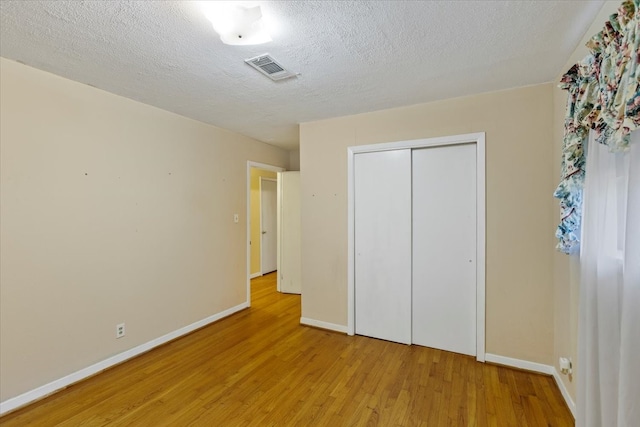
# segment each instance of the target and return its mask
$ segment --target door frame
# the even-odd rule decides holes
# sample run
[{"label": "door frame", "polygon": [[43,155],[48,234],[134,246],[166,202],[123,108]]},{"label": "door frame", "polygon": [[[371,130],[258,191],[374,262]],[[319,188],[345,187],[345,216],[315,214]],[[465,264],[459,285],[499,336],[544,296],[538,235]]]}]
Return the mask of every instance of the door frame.
[{"label": "door frame", "polygon": [[[276,183],[276,204],[278,198],[277,189],[278,179],[259,177],[259,192],[260,214],[260,218],[259,225],[261,234],[260,235],[260,239],[261,243],[260,248],[260,271],[262,276],[264,273],[263,259],[264,249],[263,238],[264,234],[262,234],[263,228],[263,222],[262,224],[263,216],[262,189],[263,181],[268,181]],[[276,228],[276,259],[278,258],[277,241],[278,243],[279,235],[278,230]],[[277,207],[276,210],[276,225],[278,224],[277,217]],[[276,270],[277,268],[277,261],[276,263]]]},{"label": "door frame", "polygon": [[277,172],[281,172],[287,170],[284,168],[268,164],[251,161],[247,161],[246,178],[246,211],[245,213],[246,223],[246,301],[247,306],[251,307],[251,283],[250,285],[251,275],[250,271],[251,267],[251,235],[250,231],[251,199],[251,169],[254,168]]},{"label": "door frame", "polygon": [[486,273],[486,180],[485,132],[466,134],[432,138],[353,146],[347,148],[348,166],[348,228],[347,269],[348,273],[347,288],[348,306],[347,331],[348,335],[355,335],[355,210],[355,176],[354,159],[355,154],[404,149],[413,149],[472,143],[476,145],[476,294],[476,361],[485,362],[485,314],[486,295],[485,291]]}]

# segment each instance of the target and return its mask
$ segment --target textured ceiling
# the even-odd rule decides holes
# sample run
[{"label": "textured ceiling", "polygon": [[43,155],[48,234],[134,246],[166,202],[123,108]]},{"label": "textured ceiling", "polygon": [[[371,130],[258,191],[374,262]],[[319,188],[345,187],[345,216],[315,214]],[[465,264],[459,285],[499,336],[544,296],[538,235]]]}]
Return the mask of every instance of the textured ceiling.
[{"label": "textured ceiling", "polygon": [[[551,81],[555,78],[604,2],[552,1],[305,1],[259,2],[272,29],[272,42],[257,46],[224,46],[202,12],[200,2],[157,1],[9,1],[0,1],[0,55],[44,70],[207,123],[226,128],[290,150],[298,146],[298,123]],[[301,73],[300,77],[275,83],[246,65],[242,60],[267,52],[292,71]]]}]

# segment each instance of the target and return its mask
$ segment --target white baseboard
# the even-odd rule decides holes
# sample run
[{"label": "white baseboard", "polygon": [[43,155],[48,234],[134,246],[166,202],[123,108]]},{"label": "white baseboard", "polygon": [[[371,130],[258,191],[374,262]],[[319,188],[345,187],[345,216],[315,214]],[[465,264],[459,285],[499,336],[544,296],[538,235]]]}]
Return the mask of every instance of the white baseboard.
[{"label": "white baseboard", "polygon": [[304,325],[311,326],[319,328],[343,333],[347,334],[347,326],[334,324],[332,323],[317,320],[303,317],[300,318],[300,323]]},{"label": "white baseboard", "polygon": [[485,356],[485,361],[516,368],[540,373],[552,376],[557,384],[563,397],[575,420],[576,407],[574,402],[554,366],[547,365],[523,360],[506,357],[487,353]]},{"label": "white baseboard", "polygon": [[61,378],[12,398],[6,400],[0,403],[0,415],[26,405],[49,395],[68,386],[141,354],[161,345],[209,324],[249,307],[248,301],[241,304],[218,313],[157,338],[111,357]]},{"label": "white baseboard", "polygon": [[576,418],[576,406],[558,372],[555,367],[552,367],[553,371],[553,376],[560,390],[562,395],[574,418]]},{"label": "white baseboard", "polygon": [[488,362],[516,368],[540,373],[548,375],[553,375],[553,366],[512,358],[486,353],[485,356],[485,360]]},{"label": "white baseboard", "polygon": [[262,275],[262,273],[260,272],[256,272],[258,273],[254,273],[250,275],[250,279],[256,278],[257,277],[261,277]]}]

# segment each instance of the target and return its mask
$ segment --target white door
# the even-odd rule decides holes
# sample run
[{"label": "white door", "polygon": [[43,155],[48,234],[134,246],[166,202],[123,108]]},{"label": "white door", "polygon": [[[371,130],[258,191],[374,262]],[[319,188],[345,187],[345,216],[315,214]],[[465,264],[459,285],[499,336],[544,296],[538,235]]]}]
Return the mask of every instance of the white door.
[{"label": "white door", "polygon": [[300,256],[301,238],[300,193],[300,172],[291,171],[278,173],[278,225],[279,230],[278,251],[278,288],[279,292],[301,294],[301,260]]},{"label": "white door", "polygon": [[462,144],[413,150],[413,248],[412,343],[469,355],[476,355],[476,144]]},{"label": "white door", "polygon": [[355,236],[354,242],[355,254],[355,332],[358,334],[407,344],[411,342],[411,149],[357,154],[354,158],[354,178],[355,198],[354,202]]},{"label": "white door", "polygon": [[277,181],[261,178],[260,183],[261,228],[261,271],[263,275],[274,271],[277,269],[277,220],[276,216],[277,200]]}]

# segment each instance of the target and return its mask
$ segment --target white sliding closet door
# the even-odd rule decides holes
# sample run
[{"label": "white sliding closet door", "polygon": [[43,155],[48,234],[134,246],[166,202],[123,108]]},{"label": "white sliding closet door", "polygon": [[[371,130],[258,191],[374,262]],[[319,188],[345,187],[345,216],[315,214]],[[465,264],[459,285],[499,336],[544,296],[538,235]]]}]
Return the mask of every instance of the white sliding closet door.
[{"label": "white sliding closet door", "polygon": [[469,355],[476,355],[476,144],[463,144],[416,149],[412,152],[413,198],[413,216],[412,343]]},{"label": "white sliding closet door", "polygon": [[355,198],[354,202],[355,236],[354,242],[355,254],[355,330],[356,334],[409,344],[411,337],[411,149],[356,154],[354,158],[354,178]]}]

